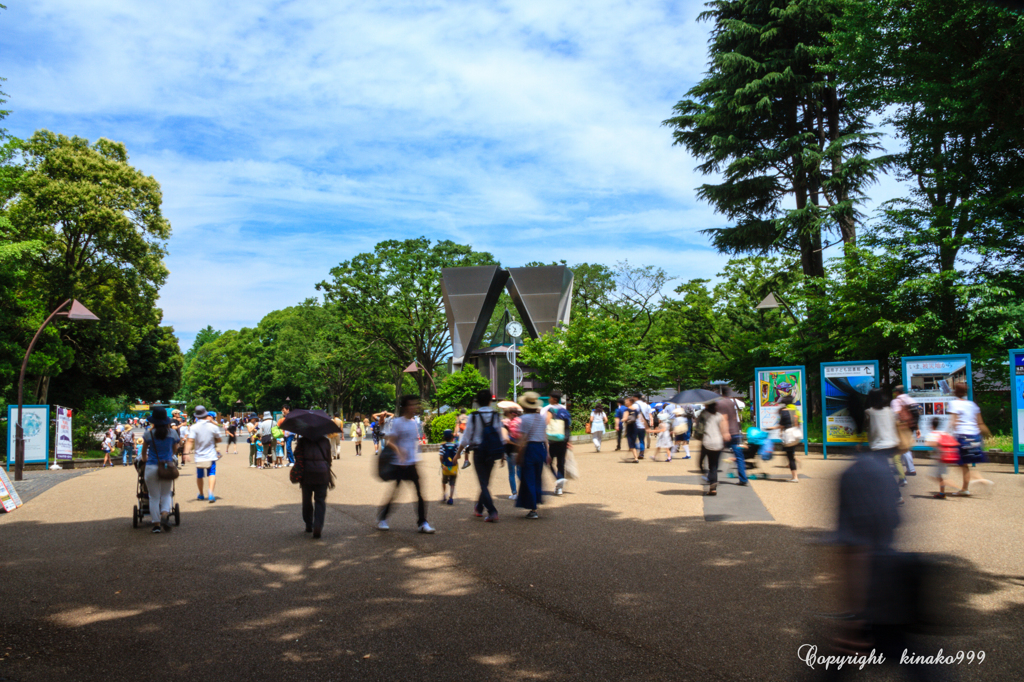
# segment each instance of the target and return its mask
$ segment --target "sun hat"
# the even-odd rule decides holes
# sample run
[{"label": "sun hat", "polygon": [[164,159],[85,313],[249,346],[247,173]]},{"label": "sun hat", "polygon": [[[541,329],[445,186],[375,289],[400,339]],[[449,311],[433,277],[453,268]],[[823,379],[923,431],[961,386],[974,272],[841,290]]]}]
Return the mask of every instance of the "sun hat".
[{"label": "sun hat", "polygon": [[443,439],[446,440],[453,439],[454,437],[453,430],[451,429],[445,429],[443,433]]},{"label": "sun hat", "polygon": [[518,400],[519,404],[526,409],[540,409],[541,407],[540,397],[538,393],[531,391],[527,391]]},{"label": "sun hat", "polygon": [[194,417],[198,419],[205,418],[208,414],[207,409],[201,405],[197,405],[194,410]]},{"label": "sun hat", "polygon": [[262,418],[265,419],[272,419],[272,415],[270,411],[265,411]]},{"label": "sun hat", "polygon": [[151,412],[150,423],[155,426],[164,425],[169,425],[171,421],[167,414],[166,408],[160,407],[154,407]]}]

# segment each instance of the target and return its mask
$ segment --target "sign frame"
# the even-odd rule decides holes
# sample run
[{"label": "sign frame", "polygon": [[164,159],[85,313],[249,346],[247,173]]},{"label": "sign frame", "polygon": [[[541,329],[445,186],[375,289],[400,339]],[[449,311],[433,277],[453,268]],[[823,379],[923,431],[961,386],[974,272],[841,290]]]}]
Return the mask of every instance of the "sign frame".
[{"label": "sign frame", "polygon": [[1024,356],[1024,349],[1012,349],[1008,351],[1009,363],[1009,384],[1011,396],[1012,448],[1012,452],[1015,474],[1019,474],[1019,458],[1024,456],[1024,426],[1019,418],[1018,410],[1024,410],[1024,396],[1018,396],[1017,380],[1015,369],[1016,365],[1015,360],[1016,355]]},{"label": "sign frame", "polygon": [[[915,356],[905,356],[901,358],[901,376],[902,382],[906,388],[907,394],[914,398],[907,369],[908,362],[945,361],[958,360],[965,360],[966,381],[968,392],[968,399],[973,401],[973,378],[971,354],[949,354],[947,355]],[[927,446],[913,444],[910,451],[921,451],[930,450]],[[922,416],[922,420],[926,417]]]},{"label": "sign frame", "polygon": [[759,373],[764,372],[800,371],[801,381],[803,392],[801,399],[801,417],[803,434],[804,456],[808,455],[807,395],[807,374],[805,365],[792,365],[790,366],[755,367],[755,396],[754,407],[756,411],[756,417],[757,427],[762,430],[767,430],[762,427],[763,422],[760,395]]},{"label": "sign frame", "polygon": [[[29,459],[27,450],[25,456],[24,464],[43,464],[44,467],[49,465],[50,441],[50,405],[22,405],[23,418],[27,410],[45,410],[45,416],[43,420],[43,426],[45,437],[45,446],[42,451],[44,455],[42,459]],[[17,428],[16,424],[18,405],[8,405],[8,437],[7,472],[16,459],[16,440]]]},{"label": "sign frame", "polygon": [[827,449],[830,444],[836,447],[844,447],[851,446],[855,447],[862,443],[836,442],[830,443],[828,439],[828,417],[826,395],[826,367],[835,367],[861,365],[871,365],[874,370],[874,383],[876,388],[880,388],[880,368],[878,360],[867,360],[863,361],[847,361],[825,362],[820,363],[820,370],[823,440],[823,457],[827,460]]}]

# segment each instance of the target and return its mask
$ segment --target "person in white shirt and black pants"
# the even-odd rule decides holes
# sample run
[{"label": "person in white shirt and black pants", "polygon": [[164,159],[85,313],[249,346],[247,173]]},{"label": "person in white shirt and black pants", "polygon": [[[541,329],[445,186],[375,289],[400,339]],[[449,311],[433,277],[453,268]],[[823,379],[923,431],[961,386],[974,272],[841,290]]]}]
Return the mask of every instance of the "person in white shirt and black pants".
[{"label": "person in white shirt and black pants", "polygon": [[[456,458],[465,449],[465,459],[468,463],[470,449],[474,451],[474,464],[481,491],[474,510],[474,516],[483,517],[485,508],[487,512],[486,522],[498,522],[498,513],[489,490],[489,481],[495,462],[500,461],[504,467],[504,447],[507,442],[503,430],[502,416],[490,407],[492,397],[490,391],[486,389],[478,392],[475,399],[479,406],[478,410],[470,416],[463,436],[459,443]],[[501,443],[500,449],[496,448],[491,453],[485,440],[485,429],[489,426],[493,429]]]}]

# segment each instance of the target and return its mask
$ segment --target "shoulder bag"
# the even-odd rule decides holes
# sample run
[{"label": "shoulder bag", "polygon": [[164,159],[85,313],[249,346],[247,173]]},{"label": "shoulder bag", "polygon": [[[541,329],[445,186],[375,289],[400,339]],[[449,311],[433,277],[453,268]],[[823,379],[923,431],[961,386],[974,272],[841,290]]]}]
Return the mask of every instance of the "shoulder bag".
[{"label": "shoulder bag", "polygon": [[179,470],[175,461],[171,460],[157,462],[157,473],[159,478],[165,480],[176,480],[179,476]]}]

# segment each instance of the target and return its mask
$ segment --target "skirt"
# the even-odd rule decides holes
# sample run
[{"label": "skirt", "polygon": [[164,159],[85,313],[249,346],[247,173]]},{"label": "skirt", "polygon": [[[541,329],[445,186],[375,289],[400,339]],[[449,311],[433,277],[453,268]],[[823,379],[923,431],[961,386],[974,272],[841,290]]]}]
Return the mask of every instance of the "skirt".
[{"label": "skirt", "polygon": [[537,442],[529,442],[526,447],[522,465],[520,469],[520,485],[516,502],[516,507],[532,510],[542,503],[542,476],[547,456],[547,452],[543,443]]},{"label": "skirt", "polygon": [[671,434],[667,431],[663,431],[658,434],[657,440],[656,447],[662,449],[667,449],[672,447],[672,438]]},{"label": "skirt", "polygon": [[957,435],[956,437],[960,446],[960,466],[981,463],[988,461],[982,449],[982,441],[980,436],[972,435]]}]

